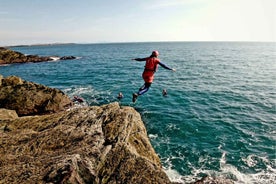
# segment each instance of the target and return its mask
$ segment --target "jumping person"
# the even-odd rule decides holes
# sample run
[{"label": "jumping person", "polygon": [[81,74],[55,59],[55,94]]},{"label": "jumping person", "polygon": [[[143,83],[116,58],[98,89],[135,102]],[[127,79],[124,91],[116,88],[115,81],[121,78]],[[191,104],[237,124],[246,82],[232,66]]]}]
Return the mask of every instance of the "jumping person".
[{"label": "jumping person", "polygon": [[142,58],[136,58],[131,60],[140,61],[146,61],[145,67],[144,71],[142,75],[143,78],[145,83],[144,84],[139,90],[137,93],[133,93],[133,97],[132,101],[135,103],[138,97],[138,96],[142,95],[148,91],[154,79],[154,74],[157,70],[158,66],[158,64],[164,68],[169,70],[176,71],[174,68],[171,68],[167,66],[158,59],[159,52],[157,51],[153,51],[150,57]]}]

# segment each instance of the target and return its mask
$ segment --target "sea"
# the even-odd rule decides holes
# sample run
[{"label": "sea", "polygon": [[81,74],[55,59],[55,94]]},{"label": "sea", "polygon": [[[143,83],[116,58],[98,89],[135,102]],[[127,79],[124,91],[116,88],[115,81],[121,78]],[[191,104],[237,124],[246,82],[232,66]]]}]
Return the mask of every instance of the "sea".
[{"label": "sea", "polygon": [[[28,55],[51,56],[55,58],[63,56],[77,56],[74,60],[56,60],[49,62],[18,64],[0,66],[0,72],[4,77],[15,75],[29,81],[60,89],[72,98],[76,95],[82,97],[85,102],[81,106],[92,106],[118,102],[123,106],[131,106],[139,112],[146,127],[149,138],[162,163],[164,170],[172,181],[183,183],[191,183],[205,176],[221,177],[231,179],[238,184],[271,184],[276,182],[276,42],[146,42],[144,43],[113,43],[48,45],[11,47],[11,49]],[[132,94],[137,91],[144,83],[141,75],[144,68],[144,62],[133,61],[132,58],[142,58],[150,56],[153,50],[158,50],[160,54],[159,59],[168,66],[176,69],[176,72],[159,67],[155,75],[155,80],[147,93],[139,97],[136,103],[132,103]],[[124,95],[120,101],[117,96],[120,91]],[[167,89],[167,96],[162,95],[162,89]]]}]

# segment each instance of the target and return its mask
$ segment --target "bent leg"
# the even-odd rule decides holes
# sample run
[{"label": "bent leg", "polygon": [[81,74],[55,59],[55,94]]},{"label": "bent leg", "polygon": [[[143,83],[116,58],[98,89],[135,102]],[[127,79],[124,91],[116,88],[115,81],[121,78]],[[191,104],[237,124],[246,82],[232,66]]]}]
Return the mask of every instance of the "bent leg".
[{"label": "bent leg", "polygon": [[148,91],[151,85],[151,83],[145,83],[139,90],[138,95],[142,95]]},{"label": "bent leg", "polygon": [[135,103],[138,97],[139,96],[147,92],[149,89],[151,85],[151,83],[147,83],[147,82],[139,89],[138,93],[133,93],[133,96],[132,101]]}]

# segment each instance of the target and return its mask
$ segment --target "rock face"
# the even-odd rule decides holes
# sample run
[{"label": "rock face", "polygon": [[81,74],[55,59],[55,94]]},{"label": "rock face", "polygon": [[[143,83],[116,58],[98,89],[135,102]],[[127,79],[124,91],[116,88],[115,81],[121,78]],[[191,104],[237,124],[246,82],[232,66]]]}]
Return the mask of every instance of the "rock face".
[{"label": "rock face", "polygon": [[26,56],[23,54],[19,52],[14,51],[6,49],[7,48],[0,47],[0,65],[3,64],[9,64],[20,63],[37,62],[49,61],[54,60],[50,57],[42,57],[35,55],[30,55]]},{"label": "rock face", "polygon": [[50,113],[57,112],[64,110],[68,107],[72,105],[71,99],[61,91],[57,89],[53,89],[48,87],[30,82],[25,81],[20,78],[13,76],[1,79],[0,92],[0,108],[4,108],[8,109],[15,110],[19,116],[33,115]]},{"label": "rock face", "polygon": [[[150,144],[145,127],[138,112],[130,107],[122,107],[117,103],[112,103],[107,105],[64,110],[66,106],[71,104],[70,99],[60,91],[56,89],[52,89],[45,86],[25,81],[20,78],[14,76],[3,78],[0,74],[0,184],[9,183],[13,184],[22,183],[37,183],[58,184],[60,183],[81,184],[167,184],[172,183],[163,170],[158,156]],[[224,179],[207,177],[194,183],[198,184],[232,184],[233,182]],[[16,112],[20,115],[44,114],[45,115],[28,116],[18,117]],[[46,114],[50,112],[58,112],[56,113]]]},{"label": "rock face", "polygon": [[139,114],[132,107],[120,107],[118,103],[111,104],[98,107],[90,107],[72,110],[48,115],[29,117],[23,117],[12,120],[5,120],[0,121],[0,127],[5,126],[5,130],[1,130],[0,137],[0,183],[69,183],[82,184],[86,183],[103,184],[107,183],[112,184],[123,183],[150,184],[152,183],[161,184],[171,183],[162,169],[160,161],[149,141],[146,130]]}]

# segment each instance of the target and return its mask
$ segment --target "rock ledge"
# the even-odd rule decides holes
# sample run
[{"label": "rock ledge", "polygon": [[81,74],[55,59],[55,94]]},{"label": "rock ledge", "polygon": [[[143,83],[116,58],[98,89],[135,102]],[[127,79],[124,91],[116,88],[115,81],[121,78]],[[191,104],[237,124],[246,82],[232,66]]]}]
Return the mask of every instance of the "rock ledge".
[{"label": "rock ledge", "polygon": [[70,98],[61,91],[57,89],[47,87],[43,85],[25,81],[20,78],[15,76],[11,76],[4,78],[0,74],[0,108],[10,109],[11,110],[15,110],[19,116],[35,115],[51,113],[62,111],[66,109],[72,105]]},{"label": "rock ledge", "polygon": [[8,131],[2,130],[0,141],[0,166],[2,170],[0,174],[0,183],[102,183],[171,183],[166,174],[163,172],[159,158],[153,149],[147,136],[146,130],[139,114],[132,107],[120,107],[118,103],[111,104],[98,107],[91,107],[76,109],[49,115],[17,118],[13,120],[4,120],[0,121],[0,127],[5,126]]}]

